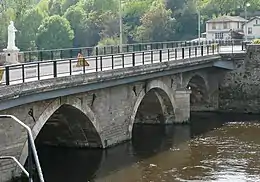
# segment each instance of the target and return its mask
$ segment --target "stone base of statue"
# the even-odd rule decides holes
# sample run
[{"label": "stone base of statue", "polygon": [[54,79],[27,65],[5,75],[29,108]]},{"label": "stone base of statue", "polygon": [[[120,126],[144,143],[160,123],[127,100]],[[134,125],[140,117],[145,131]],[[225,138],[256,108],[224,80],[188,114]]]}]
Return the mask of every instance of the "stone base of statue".
[{"label": "stone base of statue", "polygon": [[4,65],[17,64],[19,63],[19,57],[18,59],[19,55],[19,51],[21,51],[17,48],[12,48],[14,49],[6,49],[2,50],[5,52],[5,61]]}]

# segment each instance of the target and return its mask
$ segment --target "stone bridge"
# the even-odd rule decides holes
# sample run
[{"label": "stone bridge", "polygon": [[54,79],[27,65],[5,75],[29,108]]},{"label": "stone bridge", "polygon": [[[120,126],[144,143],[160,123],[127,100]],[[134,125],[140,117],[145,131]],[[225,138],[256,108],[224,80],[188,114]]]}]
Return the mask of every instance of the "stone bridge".
[{"label": "stone bridge", "polygon": [[[186,60],[182,60],[182,64],[178,64],[170,62],[157,63],[150,65],[144,65],[133,68],[131,67],[118,70],[109,70],[102,73],[92,73],[84,75],[76,75],[25,83],[16,85],[2,86],[0,94],[0,114],[10,114],[17,117],[31,127],[37,144],[46,144],[58,146],[76,147],[107,148],[132,138],[132,131],[135,123],[142,124],[172,124],[185,123],[189,122],[190,116],[190,110],[199,111],[210,111],[219,109],[219,87],[221,80],[226,72],[234,69],[234,61],[230,61],[227,56],[223,61],[221,55],[212,55],[199,58],[190,58]],[[15,123],[8,119],[3,119],[0,123],[0,155],[12,155],[17,157],[22,164],[25,164],[27,157],[27,152],[26,131]],[[0,172],[2,179],[6,179],[10,177],[15,165],[10,161],[4,161],[0,163]]]}]

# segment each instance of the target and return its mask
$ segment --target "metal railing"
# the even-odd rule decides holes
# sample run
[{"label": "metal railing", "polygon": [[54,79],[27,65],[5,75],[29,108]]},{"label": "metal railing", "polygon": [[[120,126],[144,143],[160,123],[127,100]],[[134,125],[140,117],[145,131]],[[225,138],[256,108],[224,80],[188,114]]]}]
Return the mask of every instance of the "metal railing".
[{"label": "metal railing", "polygon": [[181,41],[159,42],[142,43],[134,44],[124,44],[122,47],[122,52],[119,45],[104,46],[88,47],[68,48],[63,49],[43,50],[27,51],[23,51],[24,62],[42,61],[46,60],[65,59],[73,58],[77,57],[77,54],[80,53],[84,55],[85,57],[101,55],[117,54],[122,53],[136,52],[156,50],[162,49],[173,48],[183,47],[190,46],[209,45],[213,44],[226,45],[238,45],[236,44],[242,45],[244,40],[217,40],[215,41]]},{"label": "metal railing", "polygon": [[29,179],[29,174],[27,170],[25,169],[21,163],[19,163],[19,161],[13,156],[0,156],[0,160],[13,160],[19,167]]},{"label": "metal railing", "polygon": [[[28,173],[29,182],[31,182],[33,181],[32,177],[33,165],[33,158],[37,169],[37,170],[40,181],[40,182],[44,182],[44,179],[38,156],[34,141],[32,133],[31,128],[14,116],[12,115],[0,115],[0,120],[1,118],[3,119],[8,118],[12,119],[24,128],[26,129],[28,137],[28,164],[29,172],[25,171],[23,170],[25,173],[26,175],[26,172]],[[10,156],[6,157],[2,156],[2,160],[4,158],[10,158],[14,160],[16,163],[17,161],[20,168],[21,168],[22,165],[19,165],[19,163],[14,157]]]},{"label": "metal railing", "polygon": [[0,68],[0,72],[2,68],[3,78],[3,84],[8,85],[53,78],[73,75],[90,73],[95,72],[100,72],[108,70],[115,70],[122,69],[121,72],[125,70],[121,68],[131,67],[168,61],[173,61],[182,59],[199,57],[203,56],[216,54],[219,53],[219,44],[212,44],[210,45],[206,45],[183,47],[163,49],[147,51],[135,52],[128,53],[122,54],[99,56],[94,56],[86,58],[89,65],[88,67],[85,61],[80,62],[76,59],[66,59],[46,61],[25,63],[6,66]]}]

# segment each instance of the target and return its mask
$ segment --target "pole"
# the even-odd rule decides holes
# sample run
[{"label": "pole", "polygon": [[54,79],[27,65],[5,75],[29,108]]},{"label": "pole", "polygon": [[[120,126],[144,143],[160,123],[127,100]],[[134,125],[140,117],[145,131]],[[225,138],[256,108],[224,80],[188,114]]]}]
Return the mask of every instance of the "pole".
[{"label": "pole", "polygon": [[33,161],[32,156],[31,143],[29,139],[29,133],[27,134],[28,136],[28,164],[29,178],[29,182],[33,182],[33,173],[32,175],[33,171]]},{"label": "pole", "polygon": [[[247,33],[248,31],[247,28],[248,30],[247,26],[247,22],[245,22],[245,41],[247,41]],[[245,6],[245,18],[247,21],[247,3]]]},{"label": "pole", "polygon": [[117,0],[119,1],[119,13],[120,27],[120,51],[122,54],[122,50],[123,38],[123,31],[122,28],[123,30],[122,17],[122,5],[121,7],[122,3],[121,5],[121,0]]},{"label": "pole", "polygon": [[200,12],[198,9],[198,37],[200,43],[201,33],[201,21]]}]

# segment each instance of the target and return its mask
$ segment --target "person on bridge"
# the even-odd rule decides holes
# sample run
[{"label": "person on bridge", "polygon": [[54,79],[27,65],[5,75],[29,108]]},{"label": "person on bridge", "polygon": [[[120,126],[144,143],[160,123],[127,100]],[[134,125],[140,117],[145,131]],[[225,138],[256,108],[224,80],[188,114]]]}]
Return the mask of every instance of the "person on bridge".
[{"label": "person on bridge", "polygon": [[85,58],[81,53],[78,53],[77,60],[77,65],[75,66],[85,66],[83,65],[88,66],[89,66],[89,64]]}]

